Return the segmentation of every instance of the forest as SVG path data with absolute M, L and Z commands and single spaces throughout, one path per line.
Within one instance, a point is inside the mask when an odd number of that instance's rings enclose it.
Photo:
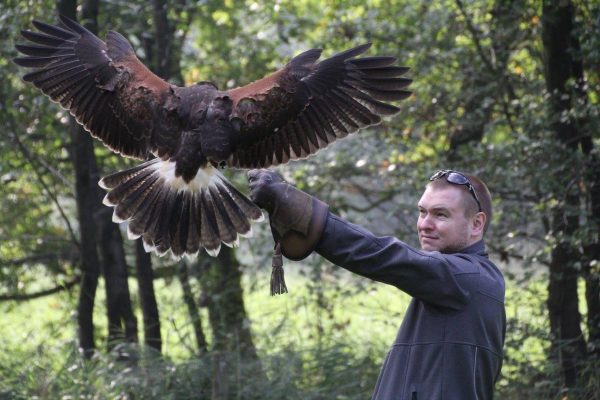
M 396 288 L 353 275 L 313 254 L 301 262 L 283 260 L 289 294 L 269 296 L 273 241 L 268 221 L 253 223 L 253 237 L 241 239 L 237 248 L 223 246 L 217 258 L 202 252 L 195 259 L 147 254 L 140 240 L 129 240 L 123 224 L 112 223 L 112 209 L 102 204 L 105 191 L 97 185 L 100 177 L 134 165 L 134 160 L 119 157 L 90 137 L 66 111 L 21 78 L 28 71 L 14 63 L 22 29 L 32 29 L 32 20 L 55 24 L 59 14 L 75 19 L 102 38 L 112 29 L 129 39 L 138 56 L 155 74 L 179 86 L 208 81 L 223 89 L 245 85 L 284 66 L 290 58 L 310 48 L 321 48 L 325 57 L 366 42 L 372 43 L 368 55 L 394 55 L 398 65 L 409 67 L 411 97 L 401 102 L 398 114 L 335 143 L 311 157 L 274 168 L 291 183 L 328 203 L 333 212 L 380 235 L 392 235 L 417 248 L 417 202 L 432 172 L 446 167 L 476 174 L 486 182 L 492 194 L 494 213 L 485 246 L 505 277 L 507 324 L 503 368 L 494 390 L 496 399 L 600 399 L 600 0 L 341 0 L 151 0 L 2 0 L 0 10 L 0 399 L 370 399 L 382 364 L 411 298 Z M 223 172 L 242 193 L 249 194 L 245 170 L 228 169 Z

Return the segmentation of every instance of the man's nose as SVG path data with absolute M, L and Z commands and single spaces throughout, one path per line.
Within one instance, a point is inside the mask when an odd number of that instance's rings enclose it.
M 419 218 L 418 227 L 420 229 L 427 229 L 425 230 L 433 229 L 434 226 L 431 219 L 429 215 L 424 215 L 426 216 L 422 216 Z

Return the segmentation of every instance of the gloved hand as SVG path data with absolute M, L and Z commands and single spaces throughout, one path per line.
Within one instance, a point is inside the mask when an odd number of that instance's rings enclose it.
M 251 200 L 261 208 L 265 210 L 270 214 L 274 211 L 277 204 L 277 200 L 281 195 L 280 193 L 285 190 L 285 186 L 289 186 L 280 175 L 272 171 L 264 169 L 256 169 L 254 170 L 250 170 L 247 175 L 249 184 Z
M 294 260 L 305 258 L 315 247 L 324 228 L 328 212 L 328 205 L 287 183 L 276 173 L 269 170 L 262 169 L 248 171 L 248 179 L 251 192 L 250 197 L 258 206 L 264 209 L 269 213 L 271 226 L 275 240 L 281 242 L 282 253 L 287 257 Z

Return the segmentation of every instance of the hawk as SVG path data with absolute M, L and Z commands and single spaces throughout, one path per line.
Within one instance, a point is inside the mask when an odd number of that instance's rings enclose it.
M 195 255 L 203 248 L 211 255 L 217 255 L 222 243 L 231 247 L 251 231 L 251 222 L 263 218 L 260 209 L 223 177 L 219 167 L 244 169 L 265 168 L 308 157 L 336 140 L 367 126 L 378 124 L 382 117 L 396 114 L 400 109 L 388 102 L 403 100 L 411 94 L 405 89 L 412 81 L 403 77 L 409 68 L 393 65 L 397 59 L 387 56 L 357 57 L 366 52 L 370 44 L 360 45 L 318 62 L 322 50 L 311 49 L 293 58 L 281 69 L 248 85 L 222 91 L 209 81 L 181 88 L 169 83 L 151 72 L 137 57 L 130 43 L 119 33 L 109 30 L 105 42 L 73 20 L 61 15 L 56 25 L 35 21 L 31 22 L 38 31 L 22 30 L 22 36 L 29 42 L 16 45 L 16 49 L 25 55 L 14 60 L 18 65 L 34 69 L 22 77 L 64 108 L 94 137 L 119 155 L 145 161 L 139 165 L 102 178 L 98 184 L 108 190 L 103 203 L 114 208 L 114 222 L 128 221 L 128 236 L 132 239 L 142 237 L 146 249 L 162 255 L 170 251 L 174 256 Z

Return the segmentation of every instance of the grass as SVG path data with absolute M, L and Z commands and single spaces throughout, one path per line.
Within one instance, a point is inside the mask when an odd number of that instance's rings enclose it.
M 410 298 L 396 289 L 385 285 L 359 283 L 346 274 L 317 281 L 308 277 L 293 273 L 287 277 L 290 294 L 274 297 L 268 296 L 268 276 L 245 279 L 245 302 L 261 363 L 260 367 L 253 361 L 241 360 L 237 354 L 194 356 L 194 340 L 177 281 L 158 281 L 156 286 L 161 318 L 163 341 L 163 358 L 158 358 L 139 347 L 124 349 L 139 354 L 136 363 L 118 361 L 114 354 L 99 353 L 92 362 L 83 362 L 77 350 L 75 313 L 76 293 L 64 293 L 23 303 L 0 303 L 0 399 L 211 399 L 211 386 L 216 368 L 225 364 L 232 385 L 229 398 L 293 399 L 363 399 L 370 396 L 383 359 L 395 335 Z M 545 281 L 541 278 L 522 288 L 507 282 L 507 313 L 508 325 L 503 374 L 497 385 L 497 399 L 553 398 L 560 391 L 555 367 L 545 359 L 549 348 L 548 323 L 544 302 L 546 297 Z M 98 348 L 104 348 L 106 325 L 103 290 L 100 286 L 95 310 Z M 258 369 L 267 372 L 268 380 L 255 378 Z M 136 310 L 135 284 L 132 280 L 131 287 Z M 204 328 L 208 325 L 206 311 L 202 310 Z M 141 315 L 138 319 L 141 333 Z
M 408 296 L 391 287 L 369 285 L 359 292 L 354 289 L 341 293 L 327 289 L 327 282 L 319 287 L 303 276 L 291 273 L 287 278 L 291 293 L 275 297 L 268 296 L 268 276 L 257 277 L 266 284 L 258 290 L 250 290 L 256 283 L 246 282 L 246 306 L 252 325 L 253 336 L 263 365 L 271 379 L 271 387 L 247 381 L 245 375 L 252 376 L 253 365 L 238 366 L 239 386 L 270 392 L 274 398 L 279 391 L 286 398 L 323 398 L 326 391 L 339 393 L 338 398 L 365 398 L 370 394 L 387 348 L 393 339 L 409 300 Z M 194 357 L 194 338 L 181 298 L 181 292 L 178 282 L 157 281 L 156 288 L 160 310 L 164 358 L 158 359 L 145 355 L 137 366 L 117 362 L 113 356 L 101 353 L 90 363 L 81 362 L 76 343 L 76 322 L 75 318 L 76 292 L 59 294 L 22 303 L 0 303 L 0 399 L 9 398 L 72 399 L 79 398 L 204 398 L 202 383 L 210 380 L 213 360 Z M 95 315 L 97 346 L 103 349 L 106 329 L 104 289 L 100 286 L 97 292 Z M 135 308 L 139 310 L 135 296 L 136 286 L 132 279 L 131 284 Z M 202 310 L 204 328 L 208 326 L 206 310 Z M 325 308 L 315 305 L 317 296 L 321 305 L 328 304 Z M 348 276 L 341 276 L 351 286 Z

